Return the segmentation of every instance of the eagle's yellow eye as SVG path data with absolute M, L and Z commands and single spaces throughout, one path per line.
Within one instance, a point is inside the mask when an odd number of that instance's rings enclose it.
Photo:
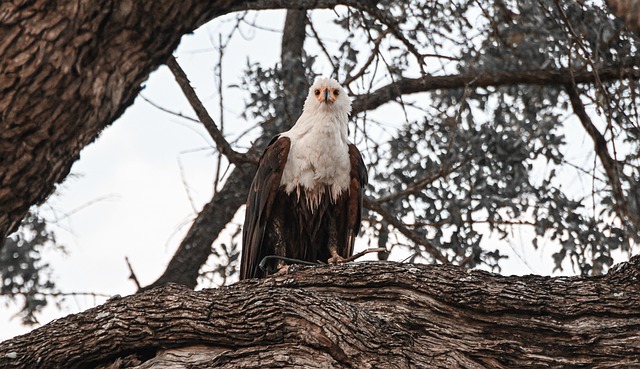
M 314 92 L 316 96 L 320 95 L 320 90 L 318 89 L 317 88 Z

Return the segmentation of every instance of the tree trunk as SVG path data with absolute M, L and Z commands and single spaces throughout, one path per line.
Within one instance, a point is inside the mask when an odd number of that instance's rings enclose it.
M 636 257 L 630 262 L 619 265 L 604 277 L 545 277 L 537 276 L 509 277 L 451 266 L 434 266 L 383 262 L 300 268 L 288 274 L 260 280 L 247 280 L 228 287 L 195 292 L 187 288 L 172 284 L 142 293 L 110 301 L 98 307 L 54 321 L 28 334 L 0 343 L 0 368 L 211 368 L 266 368 L 287 367 L 310 368 L 415 368 L 426 367 L 449 368 L 559 368 L 563 367 L 626 368 L 640 366 L 640 335 L 639 295 L 640 259 Z

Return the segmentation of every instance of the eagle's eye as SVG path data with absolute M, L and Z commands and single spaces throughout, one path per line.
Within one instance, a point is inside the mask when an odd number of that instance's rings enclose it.
M 318 89 L 317 88 L 314 92 L 316 96 L 320 95 L 320 90 Z
M 339 89 L 338 91 L 337 89 L 333 91 L 334 95 L 337 96 L 339 95 Z

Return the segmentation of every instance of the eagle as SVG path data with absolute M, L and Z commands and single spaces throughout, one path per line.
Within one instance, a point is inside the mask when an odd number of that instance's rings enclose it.
M 284 258 L 313 262 L 341 263 L 352 254 L 355 239 L 359 231 L 361 219 L 363 190 L 367 183 L 367 171 L 360 152 L 348 139 L 348 116 L 351 111 L 351 100 L 338 82 L 330 78 L 318 78 L 310 88 L 300 117 L 291 129 L 273 138 L 259 160 L 258 168 L 248 194 L 243 232 L 243 240 L 240 279 L 257 278 L 286 270 L 287 265 Z M 261 261 L 268 256 L 281 257 L 272 259 L 260 266 Z

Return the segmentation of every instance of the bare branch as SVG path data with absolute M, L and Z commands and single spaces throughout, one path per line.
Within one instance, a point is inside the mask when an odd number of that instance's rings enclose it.
M 565 90 L 569 97 L 574 112 L 593 141 L 595 151 L 607 175 L 608 181 L 612 188 L 612 193 L 614 200 L 614 209 L 621 220 L 628 219 L 632 221 L 638 229 L 640 226 L 640 220 L 636 215 L 631 213 L 627 207 L 624 194 L 620 180 L 620 176 L 617 162 L 609 153 L 605 137 L 600 133 L 591 120 L 585 109 L 584 105 L 581 100 L 579 92 L 577 88 L 574 84 L 567 84 Z
M 191 86 L 186 75 L 173 56 L 170 56 L 167 62 L 167 65 L 173 73 L 185 96 L 188 100 L 201 122 L 202 122 L 216 144 L 219 152 L 225 155 L 230 162 L 236 165 L 246 162 L 257 163 L 258 158 L 250 154 L 242 154 L 235 151 L 226 140 L 207 111 Z
M 508 71 L 496 73 L 477 73 L 437 76 L 430 76 L 418 78 L 404 78 L 380 88 L 368 94 L 355 96 L 353 103 L 353 114 L 358 113 L 376 108 L 403 95 L 442 89 L 489 87 L 511 86 L 522 84 L 553 86 L 561 87 L 572 82 L 572 71 L 567 68 L 554 70 L 549 69 L 524 71 Z M 576 83 L 595 83 L 598 75 L 600 81 L 618 80 L 627 78 L 640 79 L 640 70 L 636 67 L 603 67 L 598 69 L 596 73 L 592 72 L 574 71 L 573 75 Z
M 363 75 L 374 60 L 377 55 L 379 51 L 380 45 L 382 41 L 385 37 L 388 34 L 389 30 L 387 30 L 380 34 L 373 42 L 374 46 L 368 59 L 363 65 L 361 69 L 358 72 L 351 76 L 347 77 L 345 81 L 343 82 L 343 86 L 348 86 L 354 81 L 359 78 Z
M 450 264 L 450 262 L 431 242 L 407 227 L 403 222 L 398 219 L 380 204 L 374 200 L 366 197 L 364 199 L 364 205 L 366 208 L 375 212 L 382 216 L 389 224 L 393 226 L 405 236 L 415 243 L 424 247 L 426 252 L 433 256 L 437 260 L 444 264 Z
M 452 173 L 456 171 L 468 163 L 471 159 L 467 159 L 449 168 L 447 165 L 442 165 L 437 172 L 422 179 L 408 186 L 405 189 L 383 197 L 374 201 L 379 202 L 377 203 L 387 202 L 407 195 L 414 194 L 422 190 L 428 185 L 439 179 L 447 176 Z
M 137 289 L 141 289 L 141 285 L 136 275 L 128 258 L 129 257 L 125 257 L 125 260 L 127 265 L 130 272 L 129 280 L 130 278 L 135 284 L 137 288 Z

